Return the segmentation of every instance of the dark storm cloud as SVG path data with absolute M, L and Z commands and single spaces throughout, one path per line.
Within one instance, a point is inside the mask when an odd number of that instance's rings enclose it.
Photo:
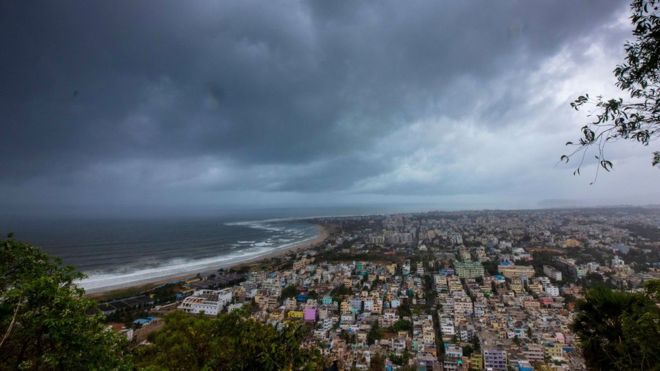
M 4 3 L 0 13 L 0 40 L 3 52 L 0 61 L 0 162 L 3 174 L 0 186 L 18 187 L 31 182 L 48 191 L 49 185 L 62 184 L 67 187 L 117 187 L 131 179 L 147 188 L 181 183 L 180 179 L 199 179 L 201 188 L 304 192 L 348 190 L 364 179 L 387 175 L 410 147 L 399 147 L 396 137 L 384 145 L 383 140 L 418 120 L 438 116 L 452 120 L 483 113 L 476 125 L 495 129 L 508 124 L 494 118 L 505 114 L 512 103 L 506 94 L 481 108 L 479 100 L 495 78 L 513 71 L 533 70 L 571 41 L 586 36 L 626 10 L 619 1 L 537 2 L 406 1 L 366 2 L 336 1 L 240 1 L 156 1 Z M 162 166 L 169 162 L 180 166 Z

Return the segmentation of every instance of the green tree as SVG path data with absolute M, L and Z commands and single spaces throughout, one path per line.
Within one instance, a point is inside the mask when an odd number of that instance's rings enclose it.
M 572 329 L 580 339 L 580 343 L 588 368 L 599 370 L 621 369 L 660 370 L 660 309 L 657 304 L 658 293 L 657 289 L 658 285 L 657 281 L 650 281 L 644 293 L 630 293 L 612 290 L 605 287 L 596 287 L 588 290 L 584 299 L 577 302 L 575 319 L 572 325 Z
M 405 348 L 401 356 L 394 354 L 396 353 L 391 353 L 389 357 L 392 362 L 396 365 L 402 366 L 407 365 L 408 361 L 410 357 L 410 354 L 407 348 Z
M 343 283 L 332 290 L 331 291 L 330 295 L 334 296 L 332 297 L 338 296 L 338 297 L 346 295 L 351 295 L 353 291 L 349 288 L 347 288 Z
M 399 331 L 411 331 L 412 329 L 412 324 L 410 321 L 401 319 L 395 322 L 392 327 L 394 331 L 398 332 Z
M 592 147 L 596 148 L 596 158 L 600 166 L 607 171 L 612 170 L 612 163 L 604 157 L 604 147 L 606 143 L 620 139 L 631 140 L 647 145 L 658 136 L 660 125 L 660 22 L 657 0 L 632 0 L 630 20 L 634 26 L 633 31 L 634 40 L 625 44 L 626 60 L 614 69 L 614 74 L 617 80 L 616 86 L 629 94 L 629 99 L 596 97 L 595 99 L 586 94 L 577 98 L 571 105 L 576 111 L 586 104 L 595 105 L 595 113 L 590 116 L 595 118 L 581 128 L 581 136 L 577 143 L 570 142 L 566 144 L 578 147 L 571 153 L 560 158 L 567 163 L 574 154 L 580 154 L 578 166 L 574 173 L 579 175 L 579 170 L 583 163 L 587 150 Z M 660 152 L 656 151 L 651 162 L 653 166 L 660 164 Z
M 397 309 L 397 312 L 400 318 L 406 317 L 407 316 L 411 316 L 412 314 L 410 307 L 407 301 L 403 301 L 399 306 Z
M 11 237 L 0 242 L 0 361 L 0 369 L 45 369 L 82 370 L 127 369 L 131 367 L 130 360 L 126 355 L 126 339 L 108 329 L 95 302 L 84 296 L 84 291 L 72 282 L 82 278 L 82 274 L 67 266 L 63 266 L 60 261 L 49 256 L 36 247 L 18 241 Z
M 371 358 L 369 367 L 369 371 L 384 371 L 385 369 L 385 362 L 386 358 L 380 353 L 375 353 Z
M 476 336 L 474 336 L 472 340 L 472 347 L 475 352 L 477 352 L 481 350 L 480 345 L 480 339 Z
M 373 326 L 371 328 L 367 335 L 367 341 L 369 345 L 374 344 L 376 340 L 378 340 L 382 338 L 384 333 L 384 331 L 378 324 L 378 322 L 375 322 Z
M 301 346 L 307 331 L 301 324 L 292 323 L 280 330 L 250 318 L 246 312 L 241 310 L 230 313 L 222 313 L 218 317 L 192 316 L 179 312 L 172 313 L 165 318 L 165 326 L 151 337 L 152 344 L 137 348 L 135 355 L 135 361 L 138 368 L 158 370 L 209 370 L 213 369 L 238 370 L 315 369 L 322 367 L 322 358 L 317 349 L 308 349 Z
M 482 262 L 483 267 L 484 265 L 484 270 L 490 275 L 492 276 L 498 274 L 498 266 L 499 262 L 496 260 L 492 260 L 494 261 L 486 261 Z
M 294 285 L 289 285 L 284 288 L 281 293 L 280 300 L 283 300 L 289 298 L 294 297 L 298 294 L 298 290 L 296 286 Z

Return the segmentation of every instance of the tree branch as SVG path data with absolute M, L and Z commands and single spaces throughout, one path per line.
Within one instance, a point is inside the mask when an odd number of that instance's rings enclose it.
M 22 304 L 22 297 L 20 297 L 13 314 L 12 319 L 2 339 L 0 342 L 0 347 L 1 349 L 3 345 L 6 340 L 9 336 L 15 324 L 18 312 Z

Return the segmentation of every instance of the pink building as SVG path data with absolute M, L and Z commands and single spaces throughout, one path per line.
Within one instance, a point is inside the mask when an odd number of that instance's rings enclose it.
M 304 321 L 309 322 L 315 322 L 316 320 L 316 309 L 312 308 L 306 308 L 308 309 L 304 309 L 304 313 L 303 318 L 304 316 Z
M 540 299 L 541 304 L 545 306 L 548 306 L 552 304 L 553 303 L 553 299 L 549 297 L 544 297 Z

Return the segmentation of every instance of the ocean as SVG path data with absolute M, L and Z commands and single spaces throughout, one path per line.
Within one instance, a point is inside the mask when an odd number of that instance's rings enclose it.
M 226 213 L 216 216 L 169 218 L 156 217 L 148 218 L 86 218 L 78 217 L 56 218 L 0 218 L 0 233 L 14 232 L 15 238 L 40 247 L 50 254 L 61 258 L 65 264 L 72 265 L 87 275 L 78 285 L 89 291 L 98 291 L 176 275 L 211 270 L 267 254 L 273 251 L 316 238 L 319 230 L 311 221 L 303 218 L 318 216 L 331 216 L 381 213 L 384 209 L 354 208 L 311 209 L 273 209 Z

